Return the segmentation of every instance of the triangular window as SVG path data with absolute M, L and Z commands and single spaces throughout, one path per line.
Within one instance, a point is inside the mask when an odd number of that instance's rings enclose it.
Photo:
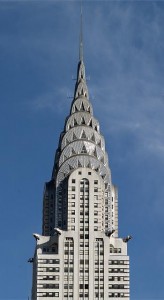
M 101 147 L 101 139 L 98 143 L 98 146 Z
M 95 142 L 95 138 L 94 133 L 91 138 L 92 141 Z
M 86 147 L 84 146 L 83 145 L 81 152 L 82 153 L 87 153 Z
M 76 153 L 74 149 L 72 147 L 72 155 L 75 155 Z
M 73 140 L 77 140 L 77 138 L 75 134 L 73 132 Z
M 103 158 L 102 156 L 101 161 L 104 165 L 104 157 Z
M 74 120 L 74 126 L 77 126 L 78 124 L 75 118 Z
M 93 150 L 93 154 L 96 158 L 97 156 L 97 154 L 96 147 L 94 151 Z
M 83 130 L 81 137 L 82 139 L 86 139 L 86 135 L 84 131 Z
M 82 101 L 81 108 L 80 110 L 82 111 L 85 111 L 84 105 Z
M 85 125 L 83 124 L 85 124 L 85 120 L 83 116 L 81 122 L 81 124 Z
M 78 162 L 78 167 L 82 167 L 82 166 L 79 160 Z
M 89 126 L 92 127 L 92 118 L 89 123 Z

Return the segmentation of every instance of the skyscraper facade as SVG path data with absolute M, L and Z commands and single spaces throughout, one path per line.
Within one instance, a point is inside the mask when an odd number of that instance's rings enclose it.
M 65 121 L 64 130 L 60 135 L 59 142 L 55 157 L 51 180 L 45 184 L 43 200 L 43 212 L 42 235 L 38 234 L 34 234 L 36 241 L 36 247 L 33 261 L 33 275 L 32 300 L 56 299 L 83 300 L 112 299 L 119 298 L 130 299 L 129 292 L 129 258 L 127 254 L 127 241 L 131 238 L 118 238 L 118 195 L 116 186 L 112 184 L 111 172 L 106 151 L 104 138 L 100 131 L 99 123 L 93 114 L 93 109 L 89 97 L 85 74 L 85 68 L 83 58 L 82 39 L 80 45 L 80 51 L 74 95 L 69 114 Z

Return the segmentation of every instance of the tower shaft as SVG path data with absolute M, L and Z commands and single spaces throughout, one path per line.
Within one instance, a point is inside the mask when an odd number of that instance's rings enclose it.
M 92 105 L 89 100 L 89 96 L 88 89 L 85 77 L 85 68 L 83 60 L 82 39 L 80 45 L 80 60 L 78 64 L 77 78 L 75 86 L 74 97 L 71 106 L 70 113 L 65 122 L 64 129 L 60 136 L 58 147 L 56 151 L 55 158 L 51 180 L 45 184 L 43 203 L 43 212 L 42 235 L 37 235 L 35 252 L 33 266 L 33 277 L 32 300 L 49 300 L 53 299 L 60 300 L 67 299 L 78 300 L 96 300 L 101 299 L 105 300 L 118 298 L 129 299 L 129 258 L 127 255 L 127 244 L 123 239 L 118 237 L 118 199 L 117 188 L 112 184 L 111 173 L 108 161 L 108 156 L 105 150 L 105 143 L 104 138 L 100 132 L 99 122 L 94 118 Z

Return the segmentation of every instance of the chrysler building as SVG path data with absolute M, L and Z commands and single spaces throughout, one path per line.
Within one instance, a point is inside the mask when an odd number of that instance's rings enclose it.
M 94 117 L 92 105 L 89 99 L 89 94 L 86 81 L 85 68 L 83 57 L 83 44 L 81 37 L 80 42 L 79 60 L 77 70 L 77 77 L 69 115 L 66 117 L 63 131 L 61 132 L 55 157 L 51 180 L 45 183 L 43 199 L 43 211 L 42 234 L 32 234 L 36 240 L 36 247 L 34 257 L 29 260 L 33 265 L 33 279 L 31 300 L 49 300 L 53 299 L 60 300 L 84 300 L 130 299 L 129 284 L 129 258 L 127 254 L 127 243 L 131 236 L 124 238 L 118 237 L 118 198 L 117 187 L 112 183 L 111 172 L 107 154 L 105 148 L 105 141 L 100 129 L 98 120 Z

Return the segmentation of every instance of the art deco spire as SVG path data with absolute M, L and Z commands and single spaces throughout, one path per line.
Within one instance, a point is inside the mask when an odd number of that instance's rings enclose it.
M 81 19 L 78 68 L 74 94 L 69 115 L 65 121 L 64 129 L 60 136 L 51 180 L 45 184 L 43 203 L 43 216 L 42 235 L 34 234 L 36 241 L 36 250 L 33 260 L 33 279 L 32 300 L 46 299 L 48 300 L 55 299 L 71 299 L 75 300 L 80 299 L 92 300 L 97 299 L 129 299 L 129 259 L 127 255 L 127 243 L 131 236 L 124 239 L 118 238 L 118 203 L 117 188 L 112 184 L 111 173 L 108 162 L 108 156 L 105 150 L 105 142 L 99 127 L 99 122 L 95 119 L 89 97 L 85 74 L 85 68 L 83 60 L 82 11 L 81 13 Z
M 93 169 L 101 176 L 104 182 L 108 185 L 110 184 L 110 170 L 108 164 L 108 156 L 105 150 L 105 142 L 103 137 L 100 132 L 99 126 L 99 122 L 94 118 L 92 105 L 89 100 L 89 96 L 87 84 L 85 74 L 85 67 L 83 59 L 83 45 L 82 14 L 82 10 L 81 13 L 80 37 L 79 50 L 79 60 L 77 70 L 77 77 L 75 87 L 73 100 L 71 105 L 70 114 L 66 119 L 65 123 L 64 130 L 61 134 L 58 148 L 56 154 L 54 167 L 52 176 L 56 181 L 57 187 L 62 180 L 68 176 L 72 172 L 80 166 Z
M 79 53 L 79 61 L 81 61 L 82 63 L 83 59 L 83 19 L 82 10 L 82 6 L 81 8 L 81 18 L 80 22 L 81 20 L 80 27 L 80 38 Z

